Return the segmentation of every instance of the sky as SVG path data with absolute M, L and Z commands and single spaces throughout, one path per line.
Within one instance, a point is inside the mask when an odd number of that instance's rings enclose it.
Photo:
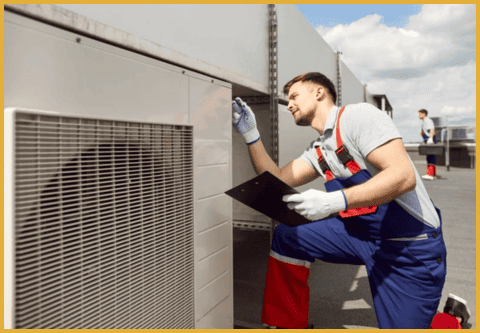
M 393 120 L 402 135 L 404 142 L 420 142 L 420 131 L 421 121 L 418 117 L 418 109 L 426 109 L 431 117 L 448 117 L 449 124 L 476 126 L 476 4 L 427 4 L 423 5 L 341 4 L 339 5 L 295 5 L 334 51 L 341 51 L 343 61 L 362 83 L 367 84 L 367 90 L 374 94 L 385 94 L 393 109 Z

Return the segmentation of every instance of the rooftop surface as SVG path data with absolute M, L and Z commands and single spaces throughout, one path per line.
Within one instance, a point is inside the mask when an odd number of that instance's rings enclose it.
M 450 167 L 450 171 L 440 165 L 437 169 L 438 180 L 432 181 L 424 181 L 427 190 L 434 203 L 442 211 L 444 240 L 447 248 L 447 276 L 439 307 L 442 310 L 448 295 L 452 293 L 466 300 L 471 313 L 471 316 L 465 328 L 476 328 L 476 170 Z M 311 293 L 309 321 L 315 325 L 315 329 L 341 329 L 378 328 L 365 267 L 328 263 L 317 260 L 312 264 L 309 281 Z M 263 328 L 260 318 L 267 260 L 270 247 L 270 232 L 234 229 L 234 308 L 235 328 Z M 420 174 L 425 174 L 426 162 L 415 160 L 414 162 Z

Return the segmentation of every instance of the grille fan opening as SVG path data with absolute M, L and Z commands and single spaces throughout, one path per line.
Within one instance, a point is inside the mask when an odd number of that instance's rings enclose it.
M 191 126 L 182 126 L 114 121 L 20 113 L 16 113 L 15 125 L 15 328 L 98 328 L 109 329 L 194 328 L 193 249 L 193 135 Z

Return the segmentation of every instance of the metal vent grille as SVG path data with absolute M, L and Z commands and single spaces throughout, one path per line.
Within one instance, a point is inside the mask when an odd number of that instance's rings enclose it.
M 43 115 L 29 112 L 17 112 L 15 119 L 15 328 L 109 328 L 113 329 L 194 328 L 193 245 L 193 127 Z

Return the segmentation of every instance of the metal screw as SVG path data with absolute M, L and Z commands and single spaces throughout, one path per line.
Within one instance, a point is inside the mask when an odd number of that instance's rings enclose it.
M 77 43 L 80 43 L 81 42 L 81 38 L 77 37 L 76 40 Z

